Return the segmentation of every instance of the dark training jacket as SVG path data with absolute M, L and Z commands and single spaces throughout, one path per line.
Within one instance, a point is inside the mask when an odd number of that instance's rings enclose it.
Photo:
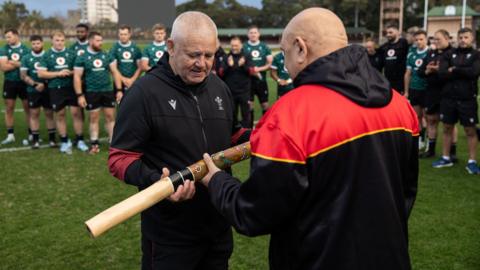
M 346 270 L 356 269 L 373 270 L 403 270 L 411 268 L 408 250 L 408 236 L 407 221 L 416 196 L 418 172 L 418 122 L 415 112 L 404 97 L 388 88 L 388 81 L 369 64 L 367 54 L 363 48 L 354 45 L 336 51 L 311 63 L 294 80 L 296 88 L 277 101 L 261 120 L 251 135 L 252 156 L 250 177 L 242 184 L 231 176 L 223 172 L 216 173 L 209 184 L 209 192 L 214 205 L 240 233 L 251 236 L 271 234 L 269 256 L 271 269 L 323 269 Z
M 452 48 L 450 46 L 442 50 L 437 50 L 429 51 L 422 64 L 418 70 L 418 73 L 420 77 L 426 78 L 427 82 L 427 91 L 440 95 L 442 91 L 442 88 L 445 83 L 445 81 L 440 77 L 438 72 L 431 73 L 427 75 L 426 73 L 426 68 L 429 63 L 437 61 L 440 63 L 445 53 L 449 52 Z
M 224 70 L 223 77 L 224 80 L 234 96 L 243 95 L 249 95 L 251 87 L 251 69 L 254 67 L 249 58 L 244 56 L 243 52 L 238 54 L 234 54 L 231 52 L 224 57 L 222 65 Z M 228 65 L 228 59 L 231 55 L 232 56 L 234 63 L 233 67 Z M 246 63 L 240 67 L 238 64 L 239 60 L 243 57 Z
M 169 57 L 167 52 L 155 67 L 135 83 L 122 100 L 118 113 L 109 156 L 109 168 L 113 175 L 129 184 L 137 186 L 141 190 L 151 185 L 160 178 L 162 167 L 167 167 L 172 174 L 201 159 L 204 152 L 214 153 L 230 147 L 238 141 L 248 141 L 249 132 L 234 126 L 232 98 L 227 86 L 215 75 L 210 75 L 199 85 L 189 86 L 173 73 L 168 62 Z M 209 240 L 220 233 L 224 233 L 230 227 L 226 221 L 211 205 L 207 189 L 202 185 L 196 184 L 196 195 L 191 200 L 175 203 L 165 200 L 142 212 L 142 232 L 151 240 L 162 243 L 181 245 L 181 244 Z
M 472 48 L 455 48 L 444 54 L 440 62 L 439 77 L 445 81 L 442 92 L 442 97 L 451 99 L 462 100 L 469 100 L 476 99 L 478 88 L 477 82 L 480 75 L 480 53 L 476 50 Z M 453 72 L 448 72 L 448 67 L 453 67 Z

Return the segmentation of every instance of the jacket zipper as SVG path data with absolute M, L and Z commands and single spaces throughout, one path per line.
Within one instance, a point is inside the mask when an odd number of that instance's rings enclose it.
M 190 92 L 191 96 L 192 96 L 196 103 L 196 107 L 199 114 L 199 118 L 200 118 L 202 132 L 203 138 L 205 145 L 205 149 L 208 153 L 208 143 L 205 131 L 205 128 L 202 113 L 201 111 L 199 102 L 197 96 Z

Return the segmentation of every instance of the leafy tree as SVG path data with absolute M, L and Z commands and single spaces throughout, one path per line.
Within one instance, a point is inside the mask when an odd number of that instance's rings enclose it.
M 0 18 L 0 27 L 4 29 L 7 28 L 20 28 L 21 22 L 25 20 L 28 15 L 28 11 L 26 8 L 25 4 L 21 3 L 16 3 L 10 0 L 5 2 L 1 5 Z

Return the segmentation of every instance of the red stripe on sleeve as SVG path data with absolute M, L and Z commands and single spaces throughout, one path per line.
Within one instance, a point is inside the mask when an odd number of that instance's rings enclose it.
M 240 128 L 233 136 L 232 134 L 231 141 L 232 145 L 236 145 L 237 144 L 239 139 L 248 129 L 246 128 Z
M 139 160 L 143 153 L 139 153 L 110 147 L 109 152 L 108 165 L 110 173 L 115 177 L 123 181 L 125 176 L 127 169 L 134 161 Z

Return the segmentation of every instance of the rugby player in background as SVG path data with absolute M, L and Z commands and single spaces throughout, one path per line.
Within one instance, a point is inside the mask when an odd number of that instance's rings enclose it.
M 40 107 L 43 107 L 49 136 L 49 143 L 51 147 L 56 147 L 56 141 L 55 136 L 56 134 L 54 118 L 46 82 L 38 77 L 37 70 L 44 55 L 43 44 L 43 40 L 41 36 L 37 35 L 30 36 L 31 47 L 32 51 L 23 57 L 21 62 L 20 73 L 21 78 L 27 85 L 27 91 L 30 119 L 30 126 L 33 138 L 32 143 L 32 149 L 39 149 Z
M 73 119 L 73 127 L 76 134 L 76 146 L 80 151 L 84 152 L 88 150 L 88 146 L 85 144 L 83 134 L 83 120 L 81 108 L 78 105 L 74 90 L 72 77 L 73 73 L 73 67 L 75 59 L 75 53 L 65 47 L 65 33 L 58 31 L 52 35 L 52 48 L 46 52 L 37 69 L 39 78 L 48 80 L 48 90 L 52 107 L 56 115 L 56 124 L 61 143 L 60 148 L 61 153 L 72 154 L 72 144 L 67 135 L 66 110 L 66 106 L 70 107 L 70 111 Z
M 404 77 L 406 69 L 406 64 L 409 47 L 407 40 L 400 37 L 399 29 L 395 26 L 388 26 L 386 29 L 386 36 L 388 41 L 381 46 L 379 52 L 381 56 L 381 64 L 385 76 L 389 81 L 393 89 L 402 94 L 404 93 Z
M 102 50 L 103 36 L 97 32 L 89 32 L 89 46 L 84 54 L 80 56 L 75 60 L 74 71 L 74 86 L 75 92 L 78 98 L 78 103 L 80 107 L 85 108 L 89 111 L 89 130 L 91 147 L 90 154 L 95 154 L 100 151 L 99 144 L 99 129 L 100 111 L 103 110 L 105 121 L 105 128 L 109 137 L 109 143 L 111 140 L 115 119 L 115 104 L 121 100 L 122 96 L 120 76 L 117 67 L 117 60 L 109 58 L 109 55 Z M 112 90 L 112 81 L 109 74 L 113 74 L 116 89 Z M 83 88 L 82 77 L 85 81 L 85 92 Z
M 143 71 L 147 71 L 157 64 L 157 63 L 164 54 L 167 49 L 165 41 L 166 37 L 166 27 L 162 24 L 155 24 L 152 28 L 153 35 L 154 41 L 144 49 L 142 57 Z
M 118 32 L 118 36 L 119 40 L 113 46 L 110 50 L 109 53 L 110 58 L 116 60 L 119 73 L 122 85 L 122 91 L 129 89 L 133 83 L 140 75 L 142 71 L 141 64 L 141 59 L 142 55 L 140 49 L 135 43 L 131 41 L 131 27 L 127 25 L 120 25 Z
M 251 78 L 251 86 L 252 90 L 250 104 L 251 119 L 252 123 L 251 126 L 253 126 L 254 116 L 254 98 L 257 96 L 261 105 L 263 114 L 269 109 L 268 96 L 268 87 L 266 73 L 269 70 L 273 60 L 273 57 L 270 49 L 264 42 L 260 41 L 260 32 L 258 26 L 250 26 L 248 29 L 248 41 L 244 43 L 243 48 L 245 54 L 247 55 L 254 66 L 254 72 Z
M 26 119 L 27 125 L 29 127 L 29 109 L 27 99 L 26 84 L 20 79 L 20 73 L 21 59 L 31 51 L 20 41 L 18 31 L 15 29 L 6 29 L 5 34 L 6 44 L 0 49 L 0 67 L 4 74 L 3 96 L 5 103 L 5 125 L 7 129 L 7 137 L 1 143 L 2 145 L 15 142 L 14 129 L 14 111 L 17 96 L 21 99 Z M 29 140 L 33 139 L 30 128 L 28 128 Z

